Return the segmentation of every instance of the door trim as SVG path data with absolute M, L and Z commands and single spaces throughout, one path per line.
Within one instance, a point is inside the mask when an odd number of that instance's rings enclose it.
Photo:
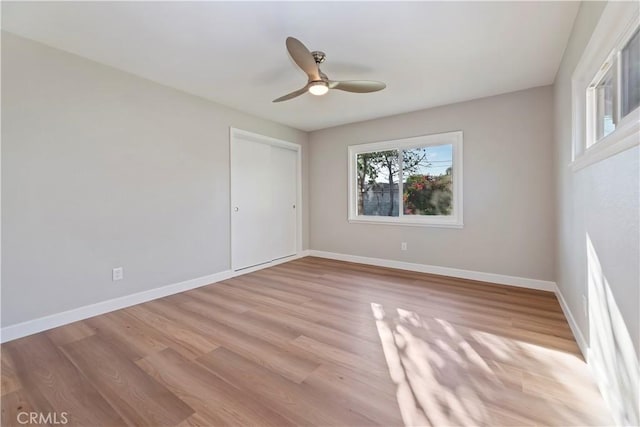
M 296 206 L 296 254 L 293 256 L 299 255 L 302 251 L 302 220 L 303 216 L 302 191 L 302 148 L 300 144 L 262 135 L 233 127 L 229 127 L 229 142 L 229 225 L 229 268 L 233 271 L 233 226 L 232 173 L 232 163 L 234 147 L 234 139 L 240 138 L 254 142 L 265 144 L 281 148 L 292 150 L 297 153 L 296 166 L 297 171 Z M 268 265 L 274 262 L 273 260 L 260 265 Z

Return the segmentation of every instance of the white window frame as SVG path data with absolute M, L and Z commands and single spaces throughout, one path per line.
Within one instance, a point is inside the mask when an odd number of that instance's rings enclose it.
M 612 132 L 599 139 L 597 137 L 597 129 L 598 125 L 597 120 L 597 94 L 596 90 L 598 86 L 610 70 L 613 70 L 615 86 L 615 101 L 613 110 L 613 120 L 617 129 L 620 119 L 619 115 L 620 97 L 621 93 L 619 89 L 619 53 L 614 50 L 605 61 L 592 80 L 585 93 L 586 99 L 586 141 L 585 139 L 586 149 L 588 149 L 595 144 L 604 141 Z
M 572 77 L 572 161 L 569 166 L 574 172 L 640 144 L 640 109 L 637 108 L 621 118 L 621 62 L 620 53 L 640 25 L 640 14 L 638 2 L 608 2 Z M 616 104 L 614 108 L 614 119 L 616 127 L 614 131 L 598 140 L 595 137 L 595 112 L 593 88 L 611 67 L 614 67 L 616 84 Z
M 349 192 L 348 222 L 353 223 L 380 224 L 394 225 L 440 227 L 449 228 L 463 228 L 463 131 L 458 131 L 427 135 L 394 140 L 348 146 L 349 172 Z M 369 152 L 392 150 L 400 150 L 427 146 L 446 145 L 452 145 L 452 205 L 452 215 L 404 215 L 402 200 L 403 191 L 402 186 L 403 181 L 401 167 L 398 179 L 398 197 L 399 216 L 395 217 L 387 216 L 366 216 L 357 214 L 358 197 L 357 182 L 357 155 Z

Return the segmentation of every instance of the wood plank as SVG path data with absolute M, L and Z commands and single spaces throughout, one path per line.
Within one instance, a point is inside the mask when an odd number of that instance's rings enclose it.
M 167 346 L 174 349 L 184 356 L 193 359 L 201 355 L 211 351 L 220 346 L 217 342 L 191 328 L 184 326 L 148 309 L 144 304 L 126 308 L 127 313 L 144 323 L 153 330 L 162 335 L 161 341 Z
M 353 369 L 336 366 L 325 363 L 305 379 L 304 384 L 317 391 L 317 394 L 338 403 L 349 402 L 349 407 L 356 408 L 357 412 L 364 414 L 379 423 L 390 426 L 403 424 L 398 406 L 388 403 L 395 400 L 395 386 L 388 377 L 383 378 L 375 375 L 368 375 L 364 378 Z
M 213 424 L 211 420 L 197 413 L 196 413 L 191 416 L 178 425 L 177 427 L 209 427 Z
M 341 330 L 333 328 L 279 311 L 268 308 L 256 308 L 245 314 L 247 317 L 253 319 L 257 322 L 272 322 L 276 323 L 281 327 L 288 328 L 291 332 L 291 339 L 295 339 L 299 336 L 304 335 L 322 342 L 356 353 L 365 352 L 374 356 L 376 353 L 380 355 L 381 351 L 378 338 L 370 340 L 365 339 L 355 334 L 350 333 L 346 333 Z
M 52 342 L 59 346 L 82 339 L 95 334 L 95 330 L 84 321 L 79 321 L 50 330 L 46 332 L 47 336 L 51 339 Z
M 315 360 L 319 363 L 326 361 L 350 368 L 363 369 L 372 374 L 383 376 L 387 374 L 387 369 L 382 365 L 362 356 L 349 352 L 337 347 L 326 344 L 303 335 L 290 342 L 290 346 L 295 348 L 304 352 L 309 359 Z
M 85 320 L 85 322 L 95 330 L 99 334 L 102 341 L 107 341 L 111 346 L 116 347 L 131 360 L 136 360 L 167 348 L 153 331 L 137 319 L 127 314 L 126 310 L 120 310 Z
M 219 348 L 197 360 L 205 367 L 228 382 L 242 388 L 251 397 L 274 409 L 299 425 L 337 426 L 351 425 L 356 426 L 377 425 L 377 423 L 363 415 L 356 412 L 351 408 L 336 404 L 321 394 L 317 394 L 310 388 L 302 384 L 296 384 L 272 373 L 244 358 L 223 348 Z
M 0 425 L 6 427 L 14 427 L 31 424 L 26 420 L 29 420 L 29 413 L 36 412 L 36 407 L 30 402 L 28 394 L 25 390 L 18 390 L 2 394 Z M 44 426 L 49 424 L 40 424 Z
M 177 352 L 169 349 L 136 362 L 145 372 L 172 391 L 175 395 L 197 411 L 198 416 L 205 418 L 212 425 L 227 425 L 250 426 L 255 425 L 279 427 L 294 425 L 289 420 L 268 407 L 257 402 L 249 397 L 245 391 L 238 388 L 232 383 L 224 381 L 201 366 L 181 357 Z
M 292 292 L 290 287 L 284 290 L 279 290 L 272 287 L 264 286 L 270 283 L 273 284 L 274 280 L 255 277 L 250 275 L 234 277 L 233 286 L 250 291 L 254 293 L 260 294 L 271 297 L 294 304 L 301 304 L 309 301 L 313 298 L 309 296 L 302 295 Z
M 241 315 L 228 310 L 221 309 L 211 310 L 211 306 L 196 299 L 191 299 L 180 304 L 180 307 L 190 312 L 195 313 L 207 318 L 238 330 L 246 334 L 263 340 L 276 345 L 282 345 L 299 336 L 300 334 L 276 323 L 268 320 L 260 322 L 255 320 L 246 313 Z
M 101 393 L 109 403 L 128 424 L 139 425 L 172 426 L 178 424 L 193 414 L 193 409 L 188 406 L 167 389 L 146 374 L 120 351 L 97 336 L 93 336 L 65 345 L 62 350 L 83 374 Z
M 2 350 L 8 352 L 14 363 L 17 374 L 20 378 L 25 395 L 35 410 L 45 413 L 66 412 L 70 415 L 69 425 L 88 426 L 104 426 L 121 425 L 125 422 L 103 397 L 52 342 L 45 334 L 41 333 L 5 344 Z
M 3 349 L 0 353 L 1 363 L 1 368 L 0 372 L 2 372 L 0 392 L 3 395 L 16 391 L 22 388 L 19 376 L 16 370 L 12 357 L 7 350 Z
M 182 322 L 206 334 L 226 348 L 241 355 L 294 382 L 302 382 L 307 375 L 317 368 L 318 364 L 313 361 L 299 357 L 282 347 L 244 333 L 238 330 L 195 313 L 184 310 L 159 300 L 146 304 L 158 313 L 162 313 L 176 322 Z
M 254 305 L 248 302 L 236 297 L 220 294 L 215 292 L 217 285 L 216 284 L 203 287 L 170 297 L 175 299 L 178 303 L 183 295 L 195 298 L 201 301 L 209 304 L 213 307 L 221 307 L 227 310 L 230 310 L 240 314 L 245 312 L 254 307 Z

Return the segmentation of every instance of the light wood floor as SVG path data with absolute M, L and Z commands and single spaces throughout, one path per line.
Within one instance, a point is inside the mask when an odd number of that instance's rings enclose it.
M 550 293 L 313 258 L 309 257 L 173 296 L 96 317 L 2 345 L 2 426 L 20 425 L 15 418 L 19 412 L 65 413 L 70 425 L 92 426 L 111 425 L 187 426 L 230 425 L 252 426 L 327 425 L 356 426 L 381 425 L 608 425 L 612 424 L 554 295 Z

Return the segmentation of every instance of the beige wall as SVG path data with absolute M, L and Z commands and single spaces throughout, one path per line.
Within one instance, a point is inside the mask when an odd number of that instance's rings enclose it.
M 552 87 L 541 87 L 528 90 L 333 128 L 312 132 L 310 136 L 310 244 L 312 249 L 326 251 L 545 280 L 554 280 L 554 196 L 552 158 Z M 464 131 L 464 228 L 459 229 L 347 223 L 348 149 L 349 145 L 459 130 Z M 407 252 L 400 251 L 401 241 L 409 243 Z
M 640 300 L 640 276 L 639 272 L 640 246 L 639 149 L 635 147 L 575 172 L 570 170 L 572 140 L 571 77 L 601 15 L 605 3 L 583 2 L 579 12 L 554 85 L 555 125 L 555 168 L 557 192 L 557 284 L 566 301 L 575 321 L 589 348 L 590 364 L 601 365 L 602 372 L 597 377 L 619 423 L 634 424 L 639 423 L 637 382 L 640 327 L 638 304 Z M 602 271 L 596 278 L 588 273 L 599 265 Z M 596 292 L 589 284 L 602 283 L 603 288 Z M 583 311 L 583 295 L 588 301 L 588 315 Z M 591 242 L 594 251 L 588 252 L 587 237 Z M 625 353 L 636 360 L 625 360 Z M 629 384 L 635 379 L 635 386 Z M 590 331 L 590 323 L 595 327 Z
M 206 101 L 58 50 L 3 32 L 2 35 L 2 327 L 85 305 L 229 269 L 229 126 L 299 143 L 303 146 L 305 178 L 303 207 L 307 213 L 307 134 Z M 111 268 L 124 266 L 124 281 L 111 282 Z M 303 224 L 306 231 L 308 214 Z

